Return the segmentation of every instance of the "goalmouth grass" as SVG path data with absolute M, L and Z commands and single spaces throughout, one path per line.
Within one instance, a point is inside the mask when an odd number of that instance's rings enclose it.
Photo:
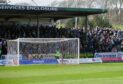
M 14 67 L 8 67 L 0 66 L 0 84 L 123 84 L 123 63 L 106 63 L 102 64 L 89 64 L 71 65 L 26 65 Z

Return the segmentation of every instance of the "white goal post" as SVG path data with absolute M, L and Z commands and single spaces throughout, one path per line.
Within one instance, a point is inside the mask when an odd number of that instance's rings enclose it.
M 13 59 L 12 58 L 17 61 L 15 65 L 26 64 L 79 64 L 80 47 L 80 43 L 79 38 L 19 38 L 15 40 L 8 40 L 7 42 L 8 52 L 6 60 L 7 59 L 11 59 L 9 58 Z

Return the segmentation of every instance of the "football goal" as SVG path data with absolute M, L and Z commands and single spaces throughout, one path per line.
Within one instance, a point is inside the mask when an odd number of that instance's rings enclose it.
M 79 38 L 19 38 L 15 40 L 9 40 L 7 41 L 8 53 L 6 57 L 7 60 L 13 60 L 14 63 L 11 63 L 15 65 L 26 64 L 79 64 L 79 55 L 80 53 Z

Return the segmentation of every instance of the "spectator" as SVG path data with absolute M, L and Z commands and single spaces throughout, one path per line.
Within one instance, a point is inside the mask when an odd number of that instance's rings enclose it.
M 122 37 L 117 35 L 123 35 L 122 32 L 123 34 L 123 32 L 107 28 L 103 29 L 105 28 L 98 28 L 98 27 L 94 29 L 90 30 L 87 32 L 82 28 L 74 29 L 76 28 L 72 29 L 66 28 L 61 28 L 59 29 L 53 26 L 46 26 L 40 25 L 39 28 L 40 38 L 80 38 L 81 48 L 81 52 L 111 52 L 111 51 L 113 52 L 118 50 L 115 48 L 121 44 L 121 40 L 123 40 L 119 38 Z M 22 25 L 19 24 L 15 25 L 8 26 L 4 25 L 0 25 L 0 38 L 10 39 L 25 38 L 36 38 L 37 36 L 37 26 L 35 25 L 24 25 L 26 24 Z M 0 46 L 2 46 L 2 53 L 6 53 L 5 54 L 7 53 L 6 49 L 7 50 L 5 46 L 7 46 L 4 42 L 2 43 L 0 43 Z

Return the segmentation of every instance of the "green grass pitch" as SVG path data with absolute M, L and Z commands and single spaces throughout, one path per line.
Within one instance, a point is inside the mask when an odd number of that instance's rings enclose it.
M 0 66 L 0 84 L 123 84 L 123 63 L 106 63 L 102 64 L 89 64 L 71 65 L 26 65 L 14 67 L 8 67 Z

